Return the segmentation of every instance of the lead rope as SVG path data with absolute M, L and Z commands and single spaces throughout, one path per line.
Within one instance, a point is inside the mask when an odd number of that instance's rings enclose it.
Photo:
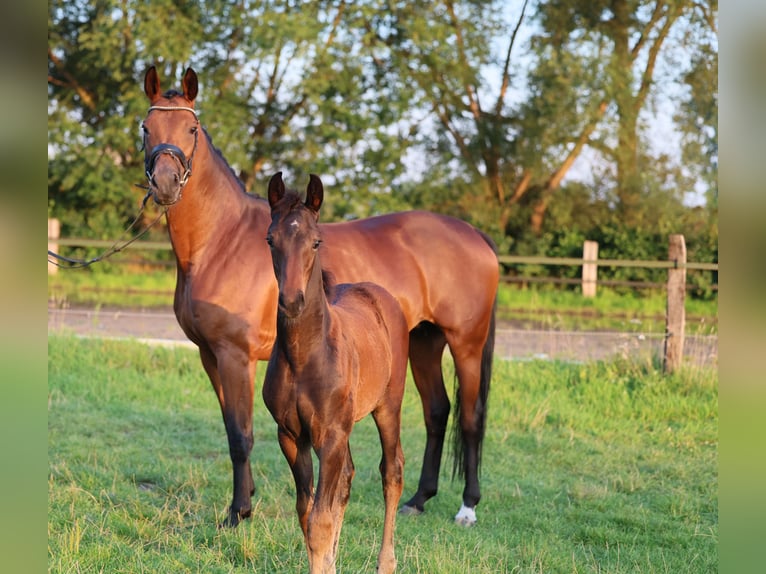
M 48 262 L 60 268 L 70 269 L 83 268 L 107 258 L 121 251 L 146 234 L 160 219 L 167 211 L 169 207 L 165 207 L 158 216 L 141 232 L 121 245 L 116 241 L 112 246 L 99 256 L 91 259 L 85 259 L 67 258 L 48 249 Z M 191 163 L 197 147 L 197 134 L 195 131 L 195 144 L 191 155 L 188 161 L 179 149 L 185 171 L 181 187 L 187 182 L 191 174 Z M 165 111 L 189 111 L 198 119 L 199 112 L 193 108 L 181 106 L 150 106 L 149 112 L 154 110 Z M 123 234 L 128 232 L 135 226 L 143 212 L 147 201 L 151 194 L 150 186 L 136 185 L 144 189 L 149 190 L 143 199 L 138 214 Z M 150 182 L 151 178 L 147 172 Z
M 92 264 L 103 260 L 125 249 L 131 244 L 143 236 L 156 224 L 167 211 L 166 206 L 153 221 L 144 229 L 138 234 L 121 244 L 119 239 L 108 249 L 100 255 L 91 259 L 78 259 L 65 257 L 48 249 L 48 262 L 60 268 L 67 269 L 73 269 L 84 268 Z M 131 231 L 139 220 L 151 195 L 151 191 L 148 191 L 143 199 L 138 213 L 131 223 L 123 233 L 123 235 Z

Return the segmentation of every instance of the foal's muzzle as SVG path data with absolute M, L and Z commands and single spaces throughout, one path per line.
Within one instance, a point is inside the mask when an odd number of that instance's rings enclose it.
M 278 306 L 287 318 L 294 319 L 298 317 L 301 314 L 305 307 L 305 297 L 303 291 L 299 291 L 291 297 L 286 297 L 284 293 L 280 292 L 278 300 Z

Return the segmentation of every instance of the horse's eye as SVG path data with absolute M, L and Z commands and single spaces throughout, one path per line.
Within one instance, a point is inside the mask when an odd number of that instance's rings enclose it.
M 143 130 L 144 134 L 148 135 L 149 133 L 149 131 L 145 125 L 145 124 L 142 123 L 141 128 Z
M 315 240 L 313 244 L 313 248 L 314 250 L 318 249 L 322 242 L 322 240 L 318 239 L 316 240 Z
M 269 246 L 273 246 L 273 239 L 271 235 L 269 235 L 266 237 L 266 241 Z
M 196 134 L 198 130 L 198 126 L 196 125 L 190 129 L 190 133 L 192 134 Z

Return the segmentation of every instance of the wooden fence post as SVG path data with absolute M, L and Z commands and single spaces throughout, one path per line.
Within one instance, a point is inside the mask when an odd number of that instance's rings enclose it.
M 58 240 L 60 236 L 60 221 L 54 218 L 52 219 L 48 218 L 48 250 L 54 252 L 58 252 Z M 49 275 L 57 273 L 58 268 L 55 264 L 48 262 L 48 273 Z
M 597 287 L 597 263 L 584 263 L 582 269 L 582 292 L 584 297 L 595 298 Z M 595 261 L 598 257 L 598 243 L 595 241 L 585 240 L 583 246 L 583 259 L 587 261 Z
M 667 295 L 666 326 L 663 367 L 664 372 L 668 373 L 672 372 L 680 366 L 683 358 L 685 324 L 686 261 L 687 255 L 684 236 L 680 234 L 671 234 L 669 238 L 669 260 L 675 262 L 676 266 L 668 270 Z

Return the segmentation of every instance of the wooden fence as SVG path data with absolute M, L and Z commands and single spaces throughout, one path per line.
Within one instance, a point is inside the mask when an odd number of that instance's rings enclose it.
M 521 277 L 502 272 L 501 280 L 505 282 L 546 282 L 581 285 L 583 297 L 596 297 L 597 285 L 665 288 L 667 294 L 665 339 L 663 363 L 666 372 L 671 372 L 680 365 L 683 354 L 685 326 L 685 301 L 687 286 L 687 270 L 718 271 L 718 263 L 696 263 L 687 261 L 684 236 L 679 234 L 669 235 L 668 259 L 660 261 L 609 259 L 598 259 L 598 242 L 584 241 L 582 258 L 502 255 L 498 257 L 501 266 L 524 265 L 542 265 L 575 266 L 581 268 L 581 278 Z M 627 267 L 657 269 L 667 269 L 667 281 L 663 283 L 632 281 L 598 280 L 598 267 Z M 62 246 L 90 247 L 107 249 L 114 244 L 110 241 L 63 238 L 58 237 L 59 226 L 57 220 L 48 220 L 48 249 L 55 252 Z M 171 250 L 171 244 L 166 241 L 139 241 L 128 246 L 129 250 Z M 57 267 L 49 263 L 49 273 L 56 273 Z

